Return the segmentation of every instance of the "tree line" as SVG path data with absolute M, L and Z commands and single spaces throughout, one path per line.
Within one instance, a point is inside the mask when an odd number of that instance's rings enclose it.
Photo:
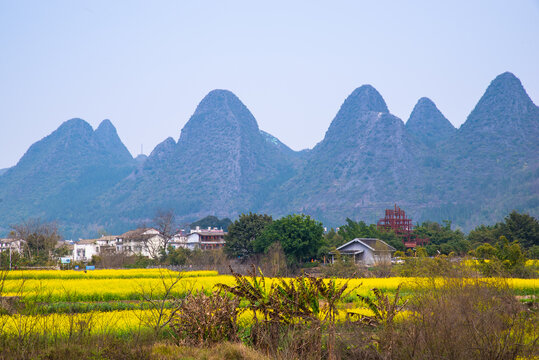
M 431 239 L 425 246 L 406 250 L 401 239 L 394 232 L 379 230 L 376 225 L 354 220 L 347 218 L 345 224 L 337 228 L 325 231 L 322 223 L 305 214 L 293 214 L 274 220 L 271 215 L 254 213 L 241 214 L 232 224 L 229 219 L 223 219 L 228 227 L 228 233 L 225 238 L 224 255 L 240 262 L 246 262 L 254 258 L 281 254 L 287 266 L 297 266 L 321 261 L 338 247 L 355 238 L 379 238 L 398 250 L 397 256 L 412 255 L 437 256 L 441 255 L 454 256 L 462 256 L 469 255 L 481 260 L 494 258 L 514 264 L 522 264 L 524 258 L 539 259 L 539 223 L 537 219 L 527 214 L 523 214 L 513 211 L 500 222 L 493 225 L 481 225 L 466 234 L 459 229 L 452 229 L 450 220 L 440 223 L 428 221 L 416 225 L 413 231 L 415 237 Z M 58 256 L 68 255 L 66 248 L 57 244 L 61 237 L 57 224 L 31 220 L 13 226 L 9 237 L 26 240 L 21 254 L 12 254 L 20 264 L 30 266 L 51 265 Z M 216 262 L 222 260 L 222 256 L 204 254 L 184 249 L 170 249 L 166 242 L 158 259 L 152 261 L 135 257 L 125 260 L 132 266 L 143 266 L 161 264 L 177 265 L 194 264 L 195 260 L 203 262 L 211 261 Z M 153 226 L 166 238 L 171 238 L 176 227 L 176 218 L 172 211 L 158 211 L 153 221 Z M 216 218 L 205 218 L 203 226 L 213 226 L 212 220 L 222 221 Z M 0 263 L 5 265 L 7 255 L 5 251 L 0 256 Z M 108 265 L 126 265 L 113 263 Z
M 297 263 L 312 259 L 319 259 L 334 249 L 355 238 L 379 238 L 401 252 L 406 250 L 401 239 L 394 232 L 379 230 L 376 225 L 350 219 L 346 219 L 346 224 L 336 229 L 331 229 L 325 233 L 321 223 L 305 215 L 289 215 L 274 221 L 270 215 L 250 213 L 241 216 L 229 226 L 226 238 L 225 252 L 232 257 L 244 259 L 267 251 L 273 243 L 279 242 L 290 263 Z M 483 245 L 477 254 L 481 254 L 481 250 L 487 244 L 494 248 L 500 241 L 518 245 L 529 258 L 539 259 L 539 221 L 532 216 L 512 211 L 503 221 L 491 226 L 482 225 L 477 227 L 467 235 L 459 229 L 452 229 L 450 220 L 441 223 L 426 221 L 414 227 L 413 234 L 418 238 L 428 238 L 430 242 L 420 251 L 425 251 L 427 256 L 446 255 L 475 255 L 474 250 Z

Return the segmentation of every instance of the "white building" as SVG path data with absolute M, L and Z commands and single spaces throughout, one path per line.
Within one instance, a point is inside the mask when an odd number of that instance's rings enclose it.
M 25 241 L 21 239 L 17 239 L 5 238 L 4 239 L 0 239 L 0 253 L 5 251 L 9 251 L 11 249 L 12 252 L 16 252 L 20 254 L 22 253 Z
M 200 227 L 196 227 L 196 229 L 192 230 L 190 234 L 187 235 L 186 240 L 186 247 L 193 250 L 198 248 L 204 250 L 208 250 L 222 248 L 225 244 L 225 238 L 226 233 L 221 229 L 213 228 L 209 227 L 206 229 L 200 229 Z
M 103 236 L 97 239 L 84 239 L 74 243 L 73 248 L 73 257 L 74 261 L 81 261 L 85 262 L 91 260 L 92 256 L 105 254 L 124 253 L 130 255 L 139 255 L 146 256 L 150 258 L 155 258 L 159 256 L 162 246 L 164 246 L 164 238 L 157 230 L 149 228 L 142 228 L 130 231 L 118 236 Z
M 223 247 L 225 243 L 225 239 L 224 238 L 226 234 L 222 229 L 213 228 L 201 229 L 197 226 L 196 228 L 191 230 L 188 235 L 178 234 L 173 237 L 169 243 L 169 245 L 175 249 L 182 247 L 190 250 L 199 249 L 205 250 L 216 249 Z
M 181 233 L 174 235 L 170 240 L 167 247 L 170 247 L 174 249 L 183 248 L 187 248 L 187 236 L 182 233 Z
M 160 234 L 158 230 L 151 228 L 141 228 L 124 233 L 118 237 L 119 242 L 117 244 L 117 251 L 146 256 L 150 258 L 155 258 L 159 257 L 165 244 L 165 237 Z
M 331 252 L 332 260 L 332 264 L 335 260 L 335 256 L 337 252 L 342 256 L 348 256 L 352 257 L 355 263 L 367 266 L 371 266 L 385 263 L 390 264 L 392 253 L 397 250 L 380 239 L 372 238 L 356 238 L 337 248 L 335 252 Z
M 113 253 L 117 251 L 118 236 L 102 236 L 101 238 L 95 239 L 82 239 L 77 242 L 74 242 L 73 247 L 73 261 L 79 261 L 86 262 L 91 260 L 92 256 L 101 254 L 106 253 Z

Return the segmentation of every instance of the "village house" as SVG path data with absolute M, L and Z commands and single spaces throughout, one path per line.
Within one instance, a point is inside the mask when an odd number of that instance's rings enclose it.
M 79 261 L 86 262 L 91 260 L 94 255 L 99 255 L 105 253 L 113 253 L 117 251 L 118 236 L 102 236 L 101 238 L 95 239 L 82 239 L 77 242 L 74 242 L 73 247 L 73 261 Z
M 218 249 L 223 247 L 225 243 L 225 239 L 224 238 L 226 234 L 222 229 L 213 228 L 209 227 L 204 230 L 200 229 L 198 226 L 187 235 L 187 247 L 192 250 L 196 248 L 203 250 L 207 250 Z
M 180 234 L 175 235 L 170 242 L 170 246 L 176 249 L 180 247 L 192 250 L 199 249 L 204 250 L 208 250 L 221 248 L 225 245 L 225 240 L 224 238 L 226 234 L 222 229 L 208 227 L 207 229 L 201 229 L 198 225 L 195 229 L 191 229 L 190 233 L 186 235 Z
M 61 258 L 68 258 L 73 261 L 74 246 L 72 240 L 58 240 L 55 246 L 55 250 L 54 250 L 56 254 L 60 254 L 56 257 Z
M 0 239 L 0 253 L 11 250 L 11 252 L 16 252 L 20 254 L 22 253 L 25 241 L 21 239 L 17 239 L 5 238 L 4 239 Z
M 164 243 L 164 238 L 157 230 L 150 228 L 142 228 L 130 231 L 120 235 L 105 236 L 95 239 L 82 239 L 74 243 L 73 248 L 73 257 L 74 261 L 81 261 L 85 262 L 91 260 L 92 256 L 97 255 L 120 253 L 131 255 L 140 255 L 152 258 L 156 258 L 160 255 L 160 251 Z
M 140 228 L 135 230 L 129 231 L 121 235 L 107 236 L 103 236 L 97 239 L 82 239 L 73 244 L 73 260 L 86 262 L 91 260 L 92 256 L 97 255 L 117 253 L 122 253 L 132 255 L 141 255 L 154 259 L 160 256 L 165 244 L 165 238 L 156 229 L 150 228 Z M 173 236 L 168 242 L 166 246 L 174 249 L 183 248 L 192 250 L 197 249 L 206 250 L 222 248 L 225 243 L 224 236 L 227 234 L 221 229 L 213 228 L 201 229 L 198 227 L 190 231 L 187 235 L 182 232 Z
M 397 250 L 380 239 L 372 238 L 356 238 L 339 247 L 335 251 L 330 253 L 332 258 L 330 262 L 334 263 L 336 254 L 338 253 L 343 257 L 348 256 L 353 259 L 354 263 L 369 266 L 381 264 L 387 264 L 391 263 L 391 255 Z
M 118 237 L 119 242 L 117 244 L 117 251 L 127 253 L 145 256 L 153 259 L 159 257 L 162 249 L 165 243 L 165 237 L 160 234 L 158 230 L 151 228 L 140 228 L 135 230 L 129 231 L 123 234 Z
M 170 239 L 168 243 L 168 247 L 173 249 L 175 250 L 179 248 L 187 248 L 186 243 L 187 245 L 187 238 L 186 234 L 181 231 L 180 233 L 176 234 Z

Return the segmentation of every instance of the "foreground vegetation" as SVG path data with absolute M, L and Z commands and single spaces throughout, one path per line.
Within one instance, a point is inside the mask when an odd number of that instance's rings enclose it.
M 163 248 L 158 258 L 150 259 L 135 254 L 113 253 L 94 256 L 91 263 L 99 268 L 122 267 L 138 268 L 88 271 L 61 270 L 1 270 L 0 278 L 0 359 L 193 359 L 261 359 L 265 358 L 292 359 L 531 359 L 538 356 L 539 338 L 537 303 L 539 264 L 536 259 L 539 223 L 535 218 L 513 212 L 500 224 L 475 229 L 467 236 L 449 224 L 424 223 L 416 227 L 417 236 L 430 238 L 428 246 L 393 253 L 396 264 L 380 263 L 369 268 L 360 267 L 335 251 L 336 247 L 356 237 L 378 237 L 399 248 L 403 243 L 392 233 L 380 233 L 375 226 L 350 220 L 336 231 L 323 232 L 322 224 L 305 215 L 292 215 L 276 220 L 266 215 L 244 214 L 230 226 L 225 249 L 209 251 Z M 0 254 L 0 265 L 5 267 L 56 265 L 56 257 L 66 255 L 66 248 L 54 247 L 59 237 L 56 227 L 38 222 L 30 222 L 14 229 L 16 237 L 26 239 L 22 254 Z M 172 236 L 173 216 L 170 212 L 155 225 L 163 235 Z M 321 265 L 330 252 L 336 258 L 335 263 Z M 177 272 L 181 268 L 200 271 Z
M 267 278 L 262 273 L 222 275 L 212 271 L 180 273 L 161 269 L 138 269 L 132 270 L 58 271 L 3 271 L 0 284 L 0 343 L 2 359 L 47 359 L 80 358 L 141 359 L 220 358 L 243 359 L 278 358 L 336 359 L 361 358 L 384 359 L 426 359 L 439 358 L 470 359 L 497 358 L 501 359 L 528 358 L 538 355 L 537 280 L 459 277 L 410 277 L 325 279 L 304 275 L 294 278 Z

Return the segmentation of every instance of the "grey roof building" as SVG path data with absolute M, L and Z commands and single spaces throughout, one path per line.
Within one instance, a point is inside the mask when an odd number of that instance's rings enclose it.
M 371 266 L 383 263 L 390 263 L 392 253 L 397 250 L 380 239 L 372 238 L 356 238 L 337 248 L 336 251 L 331 253 L 332 259 L 332 264 L 335 260 L 335 256 L 337 252 L 342 256 L 348 256 L 352 257 L 355 263 L 367 266 Z

